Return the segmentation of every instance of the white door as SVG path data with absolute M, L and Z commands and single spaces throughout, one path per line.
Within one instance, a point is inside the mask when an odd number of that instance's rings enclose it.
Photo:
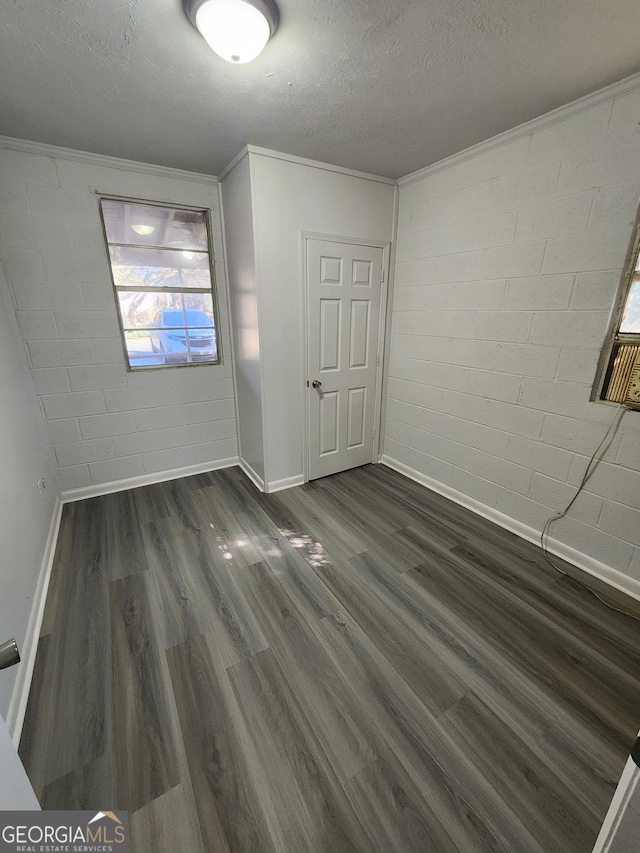
M 308 377 L 309 449 L 309 479 L 314 479 L 371 462 L 373 457 L 374 414 L 383 253 L 381 248 L 339 242 L 307 239 Z

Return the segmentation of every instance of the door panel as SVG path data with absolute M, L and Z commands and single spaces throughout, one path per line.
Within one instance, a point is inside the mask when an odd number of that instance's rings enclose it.
M 378 325 L 379 321 L 383 251 L 379 248 L 345 243 L 308 239 L 307 244 L 308 353 L 309 377 L 308 401 L 309 421 L 309 478 L 313 479 L 372 462 Z M 322 384 L 317 389 L 310 386 L 314 379 Z
M 338 257 L 323 256 L 321 259 L 321 270 L 320 274 L 322 284 L 333 284 L 342 285 L 342 259 Z
M 341 310 L 342 306 L 341 301 L 336 299 L 321 299 L 320 304 L 320 332 L 321 346 L 319 367 L 322 371 L 335 370 L 339 368 L 339 354 Z
M 339 408 L 339 399 L 340 391 L 324 393 L 320 395 L 319 409 L 320 425 L 320 439 L 319 456 L 325 456 L 328 454 L 334 454 L 338 451 L 339 441 L 339 420 L 338 416 Z
M 352 281 L 354 286 L 363 286 L 372 287 L 372 279 L 373 265 L 371 261 L 366 261 L 354 259 L 352 266 Z
M 368 364 L 369 346 L 369 336 L 370 326 L 369 322 L 370 312 L 370 301 L 358 300 L 352 300 L 351 305 L 351 326 L 350 349 L 350 368 L 366 368 Z
M 364 435 L 366 404 L 366 388 L 349 389 L 348 416 L 347 441 L 347 448 L 353 448 L 362 446 L 364 442 Z

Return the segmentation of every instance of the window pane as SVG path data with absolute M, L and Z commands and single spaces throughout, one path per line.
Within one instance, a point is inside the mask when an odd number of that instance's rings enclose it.
M 210 294 L 187 294 L 118 292 L 118 296 L 125 329 L 125 338 L 131 366 L 150 366 L 154 364 L 174 364 L 217 360 L 217 339 L 213 319 L 213 306 Z
M 213 305 L 211 293 L 185 293 L 137 291 L 118 291 L 118 298 L 124 330 L 131 330 L 145 328 L 169 328 L 181 326 L 212 328 L 214 324 L 213 315 Z
M 106 200 L 102 200 L 102 210 L 108 242 L 143 245 L 208 250 L 205 215 L 203 211 L 180 210 L 145 204 Z
M 101 203 L 113 280 L 129 367 L 140 368 L 177 364 L 220 363 L 214 310 L 213 277 L 208 244 L 208 222 L 206 211 L 173 209 L 162 205 L 103 199 Z
M 153 348 L 149 331 L 134 331 L 130 332 L 125 332 L 125 342 L 129 358 L 130 365 L 133 367 L 147 367 L 155 365 L 163 365 L 165 362 L 161 354 L 156 353 Z
M 175 328 L 170 331 L 137 331 L 125 332 L 125 339 L 131 367 L 145 367 L 175 364 L 186 364 L 213 361 L 217 359 L 217 344 L 214 330 Z
M 207 290 L 211 288 L 211 283 L 208 254 L 184 251 L 177 252 L 164 249 L 109 246 L 115 286 L 138 287 L 199 287 Z
M 640 333 L 640 276 L 635 276 L 627 297 L 624 313 L 620 328 L 620 333 Z
M 210 269 L 207 263 L 206 268 L 196 269 L 198 268 L 188 269 L 183 268 L 181 271 L 183 286 L 191 288 L 202 288 L 207 290 L 211 288 L 211 278 Z

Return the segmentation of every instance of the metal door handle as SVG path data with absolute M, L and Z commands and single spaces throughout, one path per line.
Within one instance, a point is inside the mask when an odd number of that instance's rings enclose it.
M 11 666 L 20 662 L 20 657 L 17 645 L 15 639 L 12 639 L 0 645 L 0 670 Z
M 315 390 L 316 389 L 320 388 L 322 384 L 321 381 L 317 380 L 313 380 L 312 382 L 312 386 Z

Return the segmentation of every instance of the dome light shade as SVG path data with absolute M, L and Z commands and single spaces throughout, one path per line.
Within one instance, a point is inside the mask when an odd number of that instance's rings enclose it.
M 140 223 L 132 224 L 131 227 L 133 231 L 142 236 L 147 236 L 153 233 L 155 229 L 155 227 L 151 225 Z
M 248 62 L 257 57 L 278 27 L 278 11 L 273 0 L 185 0 L 185 10 L 190 20 L 217 54 L 228 61 L 238 64 Z

